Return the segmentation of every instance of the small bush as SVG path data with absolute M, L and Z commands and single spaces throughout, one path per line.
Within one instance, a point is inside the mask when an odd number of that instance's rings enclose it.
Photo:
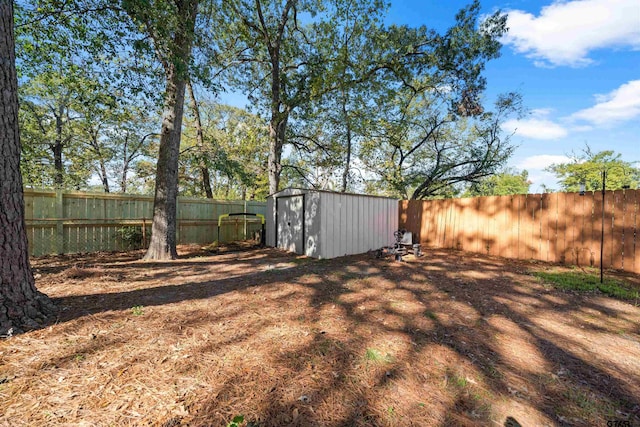
M 142 228 L 139 226 L 125 226 L 127 227 L 118 228 L 116 231 L 116 235 L 119 240 L 123 243 L 126 249 L 138 249 L 142 248 L 143 238 Z

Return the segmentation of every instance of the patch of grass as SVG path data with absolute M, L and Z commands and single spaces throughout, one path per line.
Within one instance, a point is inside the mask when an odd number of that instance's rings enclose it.
M 452 372 L 448 370 L 446 377 L 447 382 L 460 389 L 464 389 L 468 385 L 468 381 L 465 377 L 454 372 Z
M 433 312 L 429 310 L 427 310 L 424 312 L 424 316 L 433 320 L 437 320 L 437 315 Z
M 596 401 L 590 396 L 586 393 L 579 389 L 569 389 L 564 393 L 564 397 L 568 399 L 578 407 L 580 408 L 580 415 L 584 416 L 588 416 L 592 415 L 596 413 L 598 409 L 598 405 Z
M 344 280 L 348 281 L 353 279 L 357 279 L 360 278 L 360 274 L 359 273 L 351 272 L 342 272 L 340 273 L 339 274 L 341 279 Z
M 140 316 L 144 314 L 143 306 L 142 305 L 138 305 L 131 308 L 131 311 L 134 316 Z
M 580 272 L 571 272 L 533 272 L 535 276 L 551 284 L 560 289 L 590 292 L 598 290 L 606 295 L 622 299 L 631 300 L 636 300 L 640 298 L 640 292 L 632 288 L 627 284 L 619 280 L 604 277 L 604 283 L 600 283 L 599 275 Z
M 366 351 L 365 355 L 365 359 L 369 361 L 380 363 L 384 363 L 391 362 L 393 361 L 393 357 L 391 355 L 387 354 L 388 355 L 383 355 L 380 351 L 374 348 L 368 348 Z
M 236 415 L 227 425 L 227 427 L 240 427 L 240 426 L 244 421 L 244 416 L 242 415 Z
M 496 366 L 492 365 L 488 365 L 486 369 L 487 375 L 492 378 L 496 379 L 500 379 L 504 378 L 502 373 Z

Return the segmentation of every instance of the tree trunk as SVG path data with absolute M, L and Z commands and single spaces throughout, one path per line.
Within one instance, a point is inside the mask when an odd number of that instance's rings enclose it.
M 270 123 L 270 138 L 268 162 L 269 193 L 272 194 L 276 193 L 279 189 L 280 176 L 282 171 L 281 158 L 286 136 L 285 135 L 288 117 L 286 115 L 279 113 L 275 113 L 272 117 Z
M 62 188 L 64 179 L 64 172 L 62 158 L 63 143 L 62 142 L 62 131 L 63 127 L 62 120 L 62 113 L 63 115 L 62 107 L 60 107 L 56 116 L 56 138 L 55 142 L 51 147 L 53 153 L 54 161 L 54 167 L 55 173 L 54 180 L 54 184 L 56 188 Z
M 272 117 L 271 122 L 269 125 L 269 194 L 273 194 L 277 192 L 280 185 L 280 174 L 282 171 L 282 166 L 281 162 L 282 156 L 283 136 L 280 135 L 279 128 L 286 128 L 286 123 L 283 127 L 278 121 L 278 117 Z
M 99 137 L 99 131 L 90 131 L 91 136 L 92 140 L 91 145 L 95 152 L 99 160 L 99 171 L 103 189 L 105 193 L 110 193 L 110 190 L 106 165 L 98 139 Z
M 199 162 L 202 178 L 202 187 L 203 187 L 207 198 L 212 199 L 213 195 L 211 187 L 209 171 L 206 164 L 203 159 L 205 152 L 204 148 L 203 131 L 199 107 L 192 87 L 190 79 L 187 83 L 187 88 L 190 99 L 195 120 L 196 132 L 196 141 L 198 149 Z
M 108 179 L 107 171 L 105 162 L 103 158 L 100 158 L 100 162 L 99 160 L 100 166 L 101 177 L 103 188 L 105 192 L 106 193 L 110 193 L 110 189 Z
M 280 73 L 280 43 L 284 26 L 280 26 L 277 42 L 269 42 L 267 39 L 271 65 L 271 115 L 269 127 L 270 139 L 268 161 L 268 171 L 269 193 L 274 195 L 279 189 L 280 176 L 282 171 L 281 158 L 283 149 L 286 138 L 286 130 L 289 113 L 289 109 L 282 101 L 282 88 L 283 82 Z M 282 18 L 281 22 L 285 22 L 288 17 L 288 12 L 283 12 Z M 290 2 L 288 0 L 287 8 Z
M 348 100 L 347 95 L 343 87 L 342 94 L 342 109 L 343 117 L 345 121 L 346 133 L 346 155 L 344 168 L 342 178 L 342 185 L 341 192 L 346 193 L 349 181 L 350 168 L 352 145 L 352 136 L 351 123 L 347 106 Z
M 167 74 L 167 81 L 158 159 L 155 185 L 154 212 L 151 234 L 150 245 L 144 258 L 148 260 L 164 260 L 177 258 L 176 239 L 177 207 L 178 177 L 178 163 L 185 90 L 186 83 L 174 66 Z
M 20 145 L 18 119 L 17 79 L 15 65 L 15 45 L 13 33 L 13 2 L 9 0 L 0 0 L 0 336 L 9 336 L 30 329 L 39 327 L 51 316 L 55 314 L 55 307 L 47 296 L 37 291 L 29 262 L 27 237 L 24 216 L 24 202 L 22 182 L 20 171 Z
M 129 135 L 127 135 L 124 142 L 123 153 L 123 165 L 121 177 L 121 193 L 126 193 L 127 189 L 129 163 L 128 151 L 128 147 Z
M 204 190 L 206 194 L 206 198 L 211 199 L 213 199 L 213 194 L 212 189 L 209 169 L 206 167 L 201 167 L 202 183 Z
M 150 245 L 144 258 L 146 260 L 165 260 L 178 258 L 176 246 L 178 175 L 178 164 L 186 83 L 188 79 L 188 67 L 198 5 L 198 0 L 189 0 L 176 3 L 179 23 L 172 38 L 169 56 L 164 58 L 164 67 L 166 82 L 166 87 L 164 97 L 164 107 L 155 185 L 154 212 L 151 234 Z

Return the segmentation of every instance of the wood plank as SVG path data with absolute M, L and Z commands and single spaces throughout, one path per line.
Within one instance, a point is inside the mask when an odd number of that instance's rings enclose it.
M 549 261 L 550 255 L 549 251 L 550 247 L 550 242 L 549 235 L 550 227 L 549 225 L 551 214 L 549 210 L 549 203 L 551 198 L 551 195 L 547 193 L 543 193 L 540 197 L 540 203 L 539 218 L 538 218 L 540 226 L 540 259 L 547 262 Z
M 637 197 L 640 192 L 637 190 L 625 190 L 624 195 L 624 232 L 623 237 L 624 241 L 623 246 L 623 270 L 631 272 L 636 272 L 640 269 L 640 265 L 636 266 L 635 263 L 637 247 L 636 238 L 637 240 L 637 229 L 636 225 L 637 215 L 638 201 Z
M 517 224 L 514 224 L 513 218 L 514 218 L 513 206 L 514 202 L 513 196 L 509 195 L 510 196 L 504 196 L 502 201 L 503 217 L 502 221 L 503 225 L 503 237 L 502 235 L 503 242 L 501 245 L 500 256 L 507 258 L 515 258 L 514 254 L 517 253 L 517 246 L 514 247 L 514 233 L 517 237 Z
M 528 259 L 541 260 L 540 249 L 541 244 L 540 239 L 540 221 L 539 217 L 540 213 L 540 194 L 531 194 L 527 196 L 528 204 L 529 238 L 529 244 Z
M 587 236 L 591 237 L 591 228 L 589 225 L 591 205 L 589 204 L 589 200 L 586 194 L 582 196 L 578 193 L 574 193 L 575 214 L 574 229 L 575 256 L 574 262 L 579 266 L 584 267 L 590 265 L 591 255 L 590 249 L 588 245 L 589 240 Z
M 603 266 L 605 269 L 613 267 L 612 258 L 613 250 L 614 246 L 613 241 L 614 238 L 613 233 L 613 224 L 614 202 L 614 191 L 607 191 L 605 195 L 604 224 L 603 259 Z
M 444 199 L 443 202 L 444 226 L 443 231 L 443 239 L 442 248 L 452 248 L 452 240 L 451 236 L 453 227 L 452 214 L 452 206 L 451 199 Z
M 472 252 L 476 250 L 477 217 L 476 207 L 477 209 L 477 198 L 466 198 L 464 205 L 464 213 L 463 211 L 465 225 L 464 236 L 462 239 L 462 250 Z
M 557 200 L 556 245 L 555 243 L 557 262 L 565 264 L 570 261 L 566 258 L 567 223 L 569 220 L 566 211 L 568 200 L 568 193 L 558 193 Z
M 625 220 L 624 197 L 624 190 L 617 190 L 612 193 L 612 239 L 611 243 L 612 247 L 611 251 L 611 264 L 614 269 L 623 269 L 624 231 Z
M 426 247 L 432 246 L 431 245 L 432 215 L 433 208 L 431 203 L 427 201 L 423 201 L 420 205 L 421 215 L 421 223 L 420 227 L 421 231 L 420 238 L 420 243 Z
M 516 239 L 514 247 L 515 251 L 515 259 L 524 259 L 526 251 L 525 238 L 525 234 L 523 218 L 526 213 L 526 206 L 527 196 L 524 194 L 513 196 L 513 206 L 515 210 Z
M 601 193 L 602 192 L 596 191 L 592 193 L 593 199 L 593 210 L 591 226 L 592 232 L 592 237 L 590 246 L 594 261 L 593 266 L 600 269 L 600 258 L 601 236 L 601 229 L 603 209 L 603 203 Z
M 598 215 L 596 214 L 595 201 L 596 193 L 592 192 L 588 192 L 583 196 L 584 200 L 584 212 L 583 233 L 584 241 L 583 239 L 584 256 L 589 258 L 587 259 L 585 265 L 593 267 L 596 265 L 596 261 L 599 244 L 599 235 L 595 236 L 593 233 L 593 224 L 598 222 Z
M 464 250 L 468 238 L 469 228 L 468 212 L 469 210 L 469 199 L 467 198 L 456 199 L 455 207 L 456 214 L 458 217 L 456 223 L 456 232 L 454 242 L 454 247 L 458 250 Z

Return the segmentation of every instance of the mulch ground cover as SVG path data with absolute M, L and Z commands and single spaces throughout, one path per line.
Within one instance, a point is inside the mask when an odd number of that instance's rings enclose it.
M 455 251 L 427 250 L 423 258 L 406 257 L 403 263 L 366 254 L 329 260 L 307 259 L 271 249 L 259 249 L 240 246 L 205 251 L 197 247 L 180 247 L 180 259 L 167 262 L 141 262 L 142 252 L 46 257 L 32 260 L 38 288 L 50 296 L 59 307 L 59 319 L 43 329 L 0 340 L 0 426 L 123 426 L 225 426 L 235 417 L 242 414 L 244 426 L 473 426 L 477 425 L 572 426 L 640 425 L 640 309 L 636 302 L 616 300 L 597 293 L 578 293 L 557 290 L 534 276 L 533 272 L 565 267 L 501 259 Z M 625 276 L 621 278 L 640 288 L 638 276 Z

